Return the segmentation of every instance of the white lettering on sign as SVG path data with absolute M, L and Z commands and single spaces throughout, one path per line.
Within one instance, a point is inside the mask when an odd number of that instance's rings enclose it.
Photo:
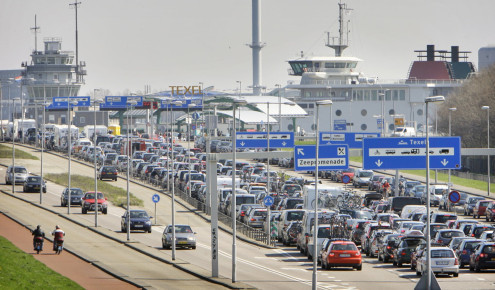
M 121 97 L 107 97 L 107 102 L 117 102 L 117 103 L 121 102 Z
M 346 164 L 346 159 L 344 158 L 319 158 L 318 161 L 318 166 L 345 166 Z M 315 167 L 316 165 L 316 159 L 298 159 L 298 166 L 301 167 Z

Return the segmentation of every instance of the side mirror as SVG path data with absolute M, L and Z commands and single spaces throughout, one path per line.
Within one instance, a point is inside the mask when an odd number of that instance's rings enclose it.
M 150 219 L 154 218 L 152 217 L 154 216 L 149 216 Z
M 107 197 L 103 198 L 106 200 L 107 200 Z

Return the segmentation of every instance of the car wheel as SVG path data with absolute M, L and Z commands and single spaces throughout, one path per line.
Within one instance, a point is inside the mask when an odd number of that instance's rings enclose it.
M 196 249 L 196 246 L 194 246 L 190 247 L 194 250 Z
M 397 262 L 393 261 L 393 266 L 397 266 Z
M 389 261 L 389 258 L 386 256 L 383 257 L 383 262 L 386 263 L 390 262 Z
M 363 270 L 362 269 L 362 265 L 360 265 L 355 268 L 359 271 Z
M 152 232 L 151 228 L 148 230 L 147 231 L 148 233 L 151 233 Z M 145 231 L 145 232 L 146 232 L 146 231 Z
M 382 259 L 380 254 L 378 254 L 378 261 L 382 261 L 384 259 Z
M 398 262 L 397 265 L 399 268 L 402 267 L 402 263 L 400 262 Z
M 103 209 L 102 212 L 103 214 L 107 214 L 107 209 Z
M 460 275 L 457 273 L 453 273 L 453 277 L 458 277 Z
M 480 272 L 481 270 L 479 266 L 480 265 L 476 265 L 475 263 L 474 267 L 474 271 L 476 272 Z
M 420 272 L 416 270 L 416 274 L 417 276 L 421 276 L 421 272 Z
M 474 271 L 473 265 L 472 267 L 470 263 L 469 267 L 469 271 Z

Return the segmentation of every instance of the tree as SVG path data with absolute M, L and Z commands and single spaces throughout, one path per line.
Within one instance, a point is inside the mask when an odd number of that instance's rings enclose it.
M 449 108 L 457 108 L 456 112 L 452 112 L 451 126 L 452 130 L 452 136 L 461 136 L 462 147 L 469 148 L 477 148 L 486 147 L 487 141 L 487 112 L 481 109 L 482 106 L 488 106 L 494 111 L 490 112 L 490 144 L 495 144 L 495 124 L 491 121 L 495 119 L 495 65 L 470 78 L 463 85 L 447 98 L 444 104 L 439 105 L 438 112 L 439 122 L 438 120 L 439 131 L 448 134 L 449 130 Z

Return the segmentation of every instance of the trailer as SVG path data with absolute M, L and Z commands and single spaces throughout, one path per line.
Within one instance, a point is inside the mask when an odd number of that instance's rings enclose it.
M 108 130 L 107 126 L 101 125 L 95 125 L 97 126 L 91 125 L 86 125 L 83 130 L 84 134 L 86 137 L 87 138 L 93 142 L 93 144 L 95 143 L 94 132 L 96 126 L 96 136 L 106 135 L 108 134 Z

